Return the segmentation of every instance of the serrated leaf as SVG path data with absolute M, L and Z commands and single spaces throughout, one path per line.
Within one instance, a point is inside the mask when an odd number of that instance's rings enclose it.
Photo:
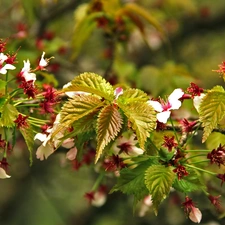
M 219 86 L 217 86 L 208 92 L 201 102 L 199 109 L 199 119 L 202 123 L 203 129 L 203 135 L 202 142 L 205 142 L 210 134 L 211 134 L 212 130 L 217 127 L 217 126 L 225 116 L 225 92 L 223 88 Z
M 122 124 L 123 122 L 122 117 L 116 106 L 112 105 L 108 105 L 102 109 L 99 115 L 99 117 L 97 121 L 97 150 L 96 154 L 95 163 L 97 162 L 105 147 L 110 141 L 114 140 L 117 135 L 121 129 L 122 128 Z
M 181 192 L 186 193 L 195 191 L 199 190 L 203 190 L 205 189 L 205 185 L 203 185 L 203 184 L 200 177 L 196 174 L 196 172 L 192 170 L 188 170 L 189 175 L 184 177 L 181 179 L 180 180 L 176 177 L 175 181 L 174 179 L 173 187 L 177 190 Z
M 13 127 L 15 125 L 14 121 L 15 121 L 18 115 L 18 112 L 16 108 L 14 108 L 16 107 L 8 103 L 6 105 L 5 103 L 3 107 L 2 108 L 2 112 L 0 120 L 0 125 L 2 126 L 9 127 Z
M 132 127 L 136 133 L 140 147 L 143 149 L 145 149 L 144 145 L 151 132 L 153 131 L 156 125 L 156 114 L 153 108 L 145 102 L 134 102 L 130 104 L 126 104 L 126 105 L 119 102 L 118 103 L 119 107 L 121 108 L 128 119 L 131 123 Z
M 61 123 L 66 126 L 70 126 L 71 125 L 76 121 L 93 112 L 98 108 L 102 107 L 104 103 L 98 98 L 94 96 L 90 95 L 77 95 L 73 97 L 75 98 L 70 99 L 64 104 L 60 113 L 61 115 Z
M 118 178 L 117 183 L 112 189 L 110 192 L 120 191 L 125 194 L 130 195 L 134 195 L 135 202 L 142 200 L 143 198 L 149 194 L 149 192 L 145 184 L 145 172 L 147 168 L 151 165 L 156 163 L 154 158 L 146 160 L 136 167 L 134 169 L 130 168 L 125 168 L 120 171 L 120 175 Z
M 118 101 L 123 104 L 128 104 L 132 102 L 138 101 L 147 102 L 149 99 L 148 95 L 144 92 L 138 89 L 129 88 L 125 90 L 122 95 L 119 96 L 117 101 Z
M 160 204 L 168 195 L 170 191 L 170 189 L 173 183 L 175 178 L 175 174 L 172 170 L 171 167 L 166 167 L 162 165 L 153 165 L 148 168 L 145 173 L 145 182 L 146 186 L 148 189 L 153 201 L 153 209 L 156 215 L 157 215 L 158 212 L 158 208 Z
M 90 93 L 98 95 L 108 100 L 112 101 L 114 98 L 114 91 L 112 86 L 103 78 L 99 75 L 94 73 L 86 72 L 85 72 L 76 77 L 72 80 L 71 85 L 67 88 L 63 89 L 64 92 L 71 91 L 81 91 Z
M 27 146 L 30 154 L 30 165 L 32 165 L 33 159 L 32 160 L 32 155 L 34 144 L 34 133 L 31 126 L 27 120 L 27 124 L 28 126 L 20 128 L 20 131 L 25 140 Z
M 2 112 L 4 106 L 7 100 L 8 99 L 4 96 L 0 97 L 0 112 Z

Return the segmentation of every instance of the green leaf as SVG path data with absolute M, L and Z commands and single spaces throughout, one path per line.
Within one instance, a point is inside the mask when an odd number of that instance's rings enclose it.
M 173 172 L 171 167 L 166 167 L 162 165 L 153 165 L 148 168 L 145 173 L 145 184 L 149 191 L 152 196 L 153 204 L 153 209 L 156 215 L 157 215 L 158 211 L 158 208 L 160 204 L 168 195 L 171 187 L 175 178 L 175 173 Z
M 114 140 L 117 135 L 121 129 L 123 121 L 120 113 L 118 110 L 117 106 L 113 105 L 108 105 L 102 109 L 99 115 L 99 117 L 97 121 L 97 150 L 96 154 L 95 163 L 97 162 L 105 147 L 110 141 Z
M 0 125 L 2 126 L 9 127 L 13 127 L 15 125 L 14 121 L 16 120 L 18 113 L 17 109 L 12 105 L 8 103 L 6 104 L 2 107 L 2 112 L 0 120 Z
M 217 127 L 217 126 L 225 116 L 225 93 L 224 89 L 220 86 L 216 86 L 206 94 L 201 103 L 199 109 L 199 119 L 202 123 L 203 129 L 203 135 L 202 142 L 205 142 L 210 134 L 211 134 L 212 130 Z
M 145 102 L 138 101 L 140 102 L 133 102 L 129 104 L 123 104 L 119 102 L 118 103 L 119 107 L 121 108 L 128 119 L 131 123 L 132 127 L 136 133 L 140 147 L 143 149 L 145 149 L 144 145 L 151 132 L 153 131 L 156 125 L 156 114 L 153 108 Z
M 149 194 L 149 192 L 145 184 L 145 172 L 151 165 L 156 163 L 156 159 L 151 158 L 142 162 L 141 164 L 134 168 L 125 168 L 120 171 L 120 175 L 118 178 L 117 183 L 112 189 L 110 192 L 120 191 L 125 194 L 130 195 L 134 195 L 134 198 L 135 202 L 142 200 L 143 198 Z
M 32 157 L 32 154 L 34 146 L 34 133 L 31 126 L 27 120 L 27 122 L 28 126 L 26 127 L 22 127 L 21 126 L 20 131 L 25 140 L 27 146 L 30 153 L 30 164 L 31 166 L 33 161 Z
M 138 89 L 135 89 L 129 88 L 125 90 L 122 95 L 119 96 L 117 101 L 118 101 L 123 104 L 128 104 L 136 101 L 136 102 L 138 101 L 147 102 L 149 99 L 148 95 L 144 92 Z
M 205 186 L 202 182 L 200 176 L 198 176 L 196 172 L 192 170 L 187 170 L 189 174 L 189 175 L 184 177 L 180 180 L 176 177 L 175 181 L 174 179 L 173 187 L 177 190 L 181 192 L 186 193 L 195 191 L 200 190 L 205 190 Z
M 114 91 L 112 86 L 104 79 L 99 75 L 94 73 L 86 72 L 85 72 L 76 77 L 72 80 L 71 85 L 67 88 L 63 89 L 64 92 L 71 91 L 80 91 L 87 92 L 98 95 L 108 100 L 112 101 L 114 98 Z
M 64 104 L 60 113 L 61 115 L 61 121 L 62 125 L 66 126 L 70 126 L 76 121 L 93 112 L 97 109 L 103 106 L 104 103 L 98 98 L 94 96 L 90 95 L 77 95 L 73 97 L 75 98 L 70 99 Z

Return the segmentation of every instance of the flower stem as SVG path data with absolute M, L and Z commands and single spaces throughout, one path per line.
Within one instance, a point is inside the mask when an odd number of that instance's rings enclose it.
M 215 173 L 207 170 L 201 169 L 203 168 L 196 167 L 188 164 L 184 164 L 184 166 L 194 169 L 198 170 L 199 171 L 207 173 L 214 176 L 217 174 Z
M 95 182 L 91 190 L 92 191 L 96 191 L 100 185 L 100 184 L 103 179 L 105 175 L 105 172 L 101 172 Z

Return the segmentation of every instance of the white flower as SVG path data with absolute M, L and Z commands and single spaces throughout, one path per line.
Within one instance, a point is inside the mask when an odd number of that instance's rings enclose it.
M 144 153 L 144 149 L 143 151 L 142 149 L 137 147 L 136 145 L 138 141 L 134 139 L 137 137 L 133 134 L 129 136 L 131 137 L 126 137 L 126 135 L 120 137 L 116 140 L 114 146 L 113 144 L 113 149 L 116 154 L 122 153 L 124 154 L 120 156 L 122 157 L 123 155 L 127 157 L 127 154 L 131 156 L 136 156 L 140 155 Z
M 72 98 L 77 95 L 90 95 L 90 93 L 81 91 L 69 91 L 64 93 L 69 97 Z M 63 86 L 63 89 L 65 89 L 71 86 L 72 85 L 71 82 L 69 82 Z
M 96 191 L 98 192 L 95 192 L 93 197 L 95 198 L 91 201 L 91 203 L 92 205 L 98 207 L 100 207 L 105 204 L 105 203 L 107 199 L 106 193 L 105 193 L 101 191 Z
M 170 95 L 169 94 L 168 101 L 164 103 L 164 101 L 162 104 L 157 101 L 148 100 L 148 104 L 151 105 L 155 110 L 156 111 L 160 113 L 157 113 L 157 120 L 162 123 L 166 123 L 171 114 L 171 110 L 179 109 L 181 106 L 181 101 L 179 100 L 184 94 L 185 93 L 181 90 L 183 89 L 177 88 L 179 89 L 175 89 Z
M 24 59 L 23 63 L 24 61 L 24 66 L 21 71 L 20 73 L 23 78 L 24 78 L 26 82 L 33 80 L 33 84 L 36 80 L 36 74 L 32 73 L 30 73 L 31 69 L 30 66 L 30 62 L 29 60 L 25 61 Z
M 5 170 L 2 168 L 0 168 L 0 179 L 4 179 L 12 177 L 8 175 L 7 175 Z
M 196 108 L 197 112 L 199 112 L 199 108 L 203 98 L 205 97 L 205 94 L 202 93 L 200 96 L 195 96 L 193 100 L 194 107 Z
M 4 55 L 6 54 L 0 53 L 0 74 L 6 74 L 7 72 L 7 70 L 14 70 L 16 67 L 11 64 L 5 64 L 3 67 L 3 63 L 6 62 L 4 61 L 8 59 L 8 56 Z
M 43 68 L 47 66 L 48 64 L 48 60 L 44 59 L 45 52 L 43 52 L 41 58 L 41 60 L 39 62 L 39 67 Z
M 52 128 L 46 131 L 48 134 L 39 133 L 35 135 L 34 140 L 38 139 L 39 140 L 42 142 L 42 145 L 38 147 L 36 154 L 37 158 L 41 160 L 46 159 L 52 154 L 59 145 L 61 143 L 60 138 L 62 138 L 64 134 L 64 132 L 66 128 L 57 133 L 53 138 L 52 135 L 59 127 L 60 125 L 59 121 L 60 119 L 60 115 L 59 113 L 56 117 L 55 121 Z

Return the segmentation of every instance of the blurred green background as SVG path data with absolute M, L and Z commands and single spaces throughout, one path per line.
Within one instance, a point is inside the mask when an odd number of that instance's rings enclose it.
M 144 22 L 145 32 L 145 42 L 139 30 L 132 27 L 127 30 L 128 34 L 125 41 L 117 42 L 115 49 L 110 49 L 112 44 L 104 29 L 96 28 L 82 41 L 76 26 L 82 13 L 82 7 L 91 1 L 73 0 L 0 0 L 0 38 L 8 39 L 7 50 L 14 52 L 19 49 L 17 58 L 20 63 L 28 58 L 34 63 L 44 50 L 47 55 L 55 57 L 48 69 L 49 73 L 46 79 L 60 88 L 75 76 L 82 72 L 89 71 L 103 75 L 113 83 L 123 83 L 140 88 L 155 97 L 169 93 L 175 88 L 180 87 L 186 89 L 190 82 L 195 82 L 204 88 L 210 88 L 218 84 L 224 86 L 223 79 L 216 73 L 212 71 L 218 69 L 218 64 L 225 60 L 225 0 L 214 1 L 210 0 L 127 0 L 121 1 L 122 5 L 132 1 L 146 9 L 149 13 L 162 27 L 165 32 L 165 37 L 152 25 Z M 181 206 L 176 204 L 180 197 L 171 191 L 171 197 L 161 205 L 157 218 L 150 209 L 145 217 L 138 217 L 138 207 L 133 216 L 132 198 L 118 193 L 110 194 L 105 205 L 100 208 L 90 206 L 84 197 L 85 192 L 90 191 L 97 176 L 92 166 L 86 166 L 77 171 L 73 168 L 72 163 L 66 160 L 65 153 L 61 148 L 46 161 L 40 161 L 34 158 L 33 166 L 29 167 L 29 156 L 22 138 L 17 144 L 9 161 L 11 178 L 6 180 L 0 180 L 0 225 L 7 225 L 128 225 L 184 225 L 193 224 L 190 220 L 186 219 Z M 198 206 L 204 215 L 201 224 L 210 225 L 225 225 L 225 220 L 218 218 L 216 213 L 199 193 L 195 199 L 199 200 Z M 113 186 L 113 179 L 109 178 L 108 186 Z M 81 44 L 81 49 L 76 49 L 76 41 Z M 110 50 L 113 51 L 114 57 L 110 57 Z M 75 51 L 78 57 L 72 57 Z M 18 64 L 17 68 L 21 68 L 22 64 Z

